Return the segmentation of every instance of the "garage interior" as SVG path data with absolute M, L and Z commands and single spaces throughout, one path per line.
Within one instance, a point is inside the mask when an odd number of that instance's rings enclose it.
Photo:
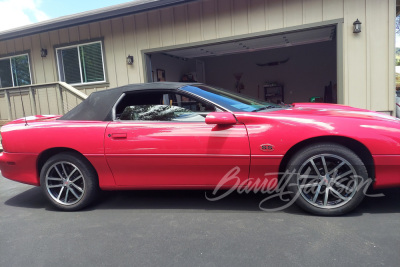
M 237 40 L 227 42 L 148 53 L 147 69 L 153 70 L 147 80 L 160 81 L 197 81 L 231 90 L 274 103 L 314 102 L 337 103 L 337 59 L 336 26 L 329 26 L 298 31 L 282 33 L 260 37 Z

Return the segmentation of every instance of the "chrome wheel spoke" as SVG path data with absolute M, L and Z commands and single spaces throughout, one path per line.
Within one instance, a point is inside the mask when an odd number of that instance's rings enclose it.
M 350 170 L 346 172 L 345 173 L 340 175 L 336 177 L 334 177 L 334 181 L 338 180 L 339 179 L 346 177 L 347 175 L 353 173 L 353 172 L 354 171 Z
M 64 178 L 62 174 L 60 172 L 57 167 L 57 165 L 55 165 L 54 168 L 60 177 L 60 178 Z
M 321 189 L 321 185 L 318 185 L 316 192 L 312 201 L 315 203 L 317 199 Z
M 346 163 L 342 161 L 341 163 L 329 172 L 328 173 L 329 175 L 333 173 L 337 173 L 340 168 L 341 167 Z
M 67 176 L 67 179 L 69 179 L 78 169 L 75 167 L 73 171 Z
M 67 203 L 68 201 L 68 194 L 70 190 L 68 187 L 67 189 L 64 202 Z
M 332 188 L 331 187 L 331 191 L 337 196 L 343 200 L 348 200 L 348 198 L 347 198 L 342 195 L 336 190 Z
M 77 177 L 73 180 L 71 180 L 71 183 L 75 183 L 78 179 L 80 179 L 84 177 L 81 175 Z
M 329 190 L 328 186 L 325 190 L 324 200 L 324 204 L 322 205 L 327 206 L 328 199 L 329 195 Z
M 63 191 L 65 187 L 63 186 L 60 191 L 58 195 L 57 200 L 59 200 Z
M 47 177 L 47 180 L 58 181 L 62 181 L 62 178 L 61 178 Z
M 311 159 L 310 162 L 316 172 L 318 176 L 322 176 L 321 175 L 317 167 L 316 166 L 316 165 L 313 159 Z
M 348 191 L 350 191 L 352 190 L 348 187 L 336 181 L 333 181 L 333 183 L 337 186 L 342 188 Z
M 71 188 L 69 188 L 72 194 L 78 199 L 80 199 L 80 198 L 75 191 Z
M 60 184 L 58 185 L 49 185 L 48 188 L 54 188 L 61 187 L 64 185 Z
M 314 182 L 316 183 L 306 184 L 302 184 L 301 183 L 300 188 L 305 188 L 314 187 L 319 185 L 319 182 Z
M 61 163 L 62 168 L 64 173 L 65 178 L 67 178 L 67 173 L 65 169 L 65 167 L 63 163 Z
M 70 184 L 73 186 L 79 191 L 83 193 L 83 189 L 73 183 Z
M 305 175 L 301 175 L 300 174 L 299 179 L 319 179 L 320 177 L 321 176 L 313 175 L 303 174 Z
M 328 172 L 327 165 L 325 159 L 325 158 L 323 155 L 321 158 L 324 168 L 325 176 Z

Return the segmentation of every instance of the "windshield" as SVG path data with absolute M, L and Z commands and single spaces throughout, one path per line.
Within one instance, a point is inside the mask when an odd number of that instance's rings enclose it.
M 268 109 L 279 109 L 284 108 L 284 106 L 268 102 L 266 102 L 233 92 L 223 89 L 207 85 L 198 85 L 194 86 L 185 86 L 180 89 L 192 93 L 205 98 L 231 111 L 242 111 L 251 112 L 264 111 Z

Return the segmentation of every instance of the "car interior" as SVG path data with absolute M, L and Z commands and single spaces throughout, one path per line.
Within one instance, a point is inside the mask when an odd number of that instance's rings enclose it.
M 116 120 L 134 120 L 157 121 L 204 121 L 207 114 L 216 111 L 215 107 L 203 102 L 184 95 L 169 91 L 157 91 L 153 92 L 138 92 L 126 94 L 116 107 Z

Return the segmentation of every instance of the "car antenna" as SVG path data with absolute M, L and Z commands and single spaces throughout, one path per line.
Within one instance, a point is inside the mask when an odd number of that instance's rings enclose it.
M 21 88 L 19 85 L 19 90 L 21 102 L 22 104 L 23 114 L 25 122 L 25 126 L 26 126 L 28 125 L 26 116 L 25 112 L 24 103 L 23 101 Z

